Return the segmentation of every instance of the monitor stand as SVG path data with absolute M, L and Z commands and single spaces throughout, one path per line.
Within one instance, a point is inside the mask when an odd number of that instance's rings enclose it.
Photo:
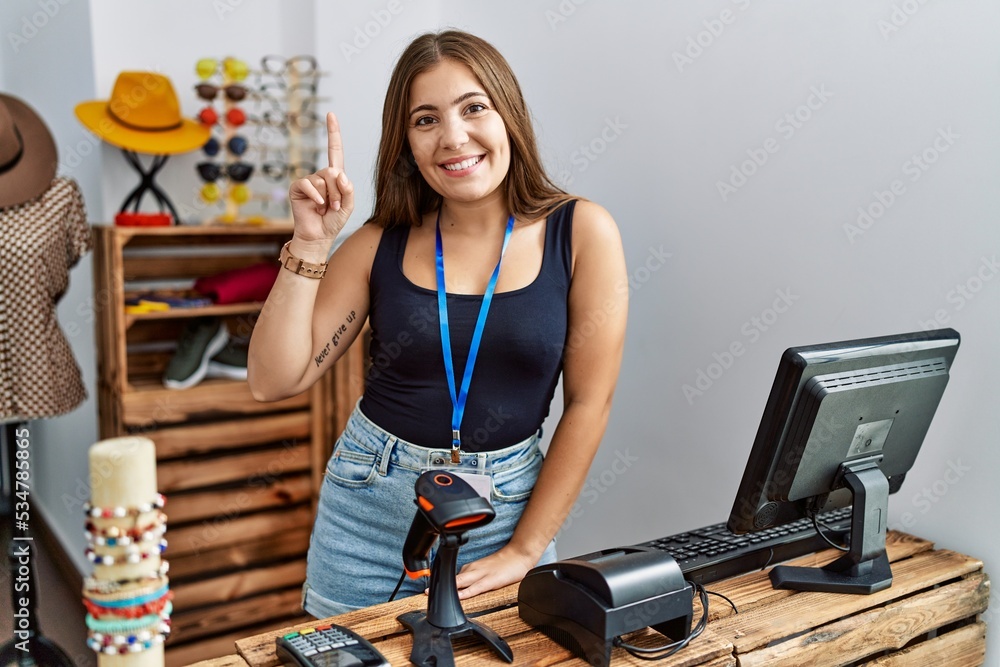
M 776 566 L 769 573 L 774 589 L 860 594 L 870 594 L 889 588 L 892 582 L 892 573 L 885 549 L 886 519 L 889 489 L 888 480 L 878 466 L 878 459 L 868 459 L 842 464 L 840 472 L 843 482 L 852 492 L 853 502 L 850 549 L 846 554 L 821 568 L 786 566 Z

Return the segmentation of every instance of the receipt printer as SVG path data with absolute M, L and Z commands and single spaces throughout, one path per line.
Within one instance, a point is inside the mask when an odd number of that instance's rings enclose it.
M 518 592 L 518 608 L 521 619 L 587 661 L 590 665 L 604 667 L 609 664 L 613 639 L 648 626 L 674 640 L 686 638 L 691 628 L 693 589 L 685 580 L 679 566 L 669 554 L 644 547 L 622 547 L 597 552 L 537 567 L 529 571 L 521 583 Z

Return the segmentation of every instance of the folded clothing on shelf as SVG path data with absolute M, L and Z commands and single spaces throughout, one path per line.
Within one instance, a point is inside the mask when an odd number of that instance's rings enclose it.
M 203 307 L 213 305 L 213 301 L 207 297 L 180 291 L 152 291 L 128 296 L 125 300 L 125 312 L 132 314 L 166 311 L 175 308 L 188 308 Z
M 211 276 L 199 278 L 194 285 L 194 289 L 199 293 L 213 299 L 217 305 L 246 302 L 265 301 L 277 277 L 280 267 L 277 262 L 262 262 L 243 268 L 230 270 Z

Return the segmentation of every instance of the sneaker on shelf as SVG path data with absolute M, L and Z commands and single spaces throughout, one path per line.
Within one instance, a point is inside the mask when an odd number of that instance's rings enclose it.
M 206 377 L 216 377 L 243 380 L 247 380 L 248 348 L 246 342 L 231 340 L 223 349 L 211 358 L 208 363 Z
M 209 360 L 224 348 L 229 338 L 228 331 L 221 320 L 214 318 L 199 318 L 192 321 L 181 334 L 176 350 L 167 367 L 162 383 L 169 389 L 185 389 L 196 385 L 206 376 Z

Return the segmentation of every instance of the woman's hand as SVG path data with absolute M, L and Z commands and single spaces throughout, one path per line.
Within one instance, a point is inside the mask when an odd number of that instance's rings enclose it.
M 292 182 L 289 191 L 295 236 L 305 242 L 332 242 L 346 224 L 354 208 L 354 187 L 344 171 L 344 155 L 339 123 L 331 111 L 327 116 L 329 166 L 305 178 Z
M 507 546 L 488 556 L 465 565 L 456 577 L 456 582 L 460 599 L 465 599 L 521 581 L 536 563 L 529 557 Z

